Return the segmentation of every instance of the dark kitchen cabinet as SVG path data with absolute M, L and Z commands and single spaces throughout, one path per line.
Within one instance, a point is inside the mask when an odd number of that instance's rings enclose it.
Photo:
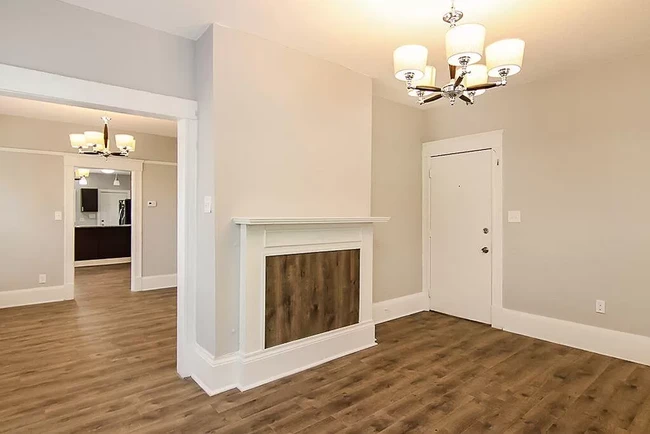
M 91 227 L 77 227 L 75 230 L 75 261 L 130 257 L 131 255 L 131 226 L 93 226 Z
M 81 212 L 98 212 L 98 189 L 90 188 L 81 188 Z

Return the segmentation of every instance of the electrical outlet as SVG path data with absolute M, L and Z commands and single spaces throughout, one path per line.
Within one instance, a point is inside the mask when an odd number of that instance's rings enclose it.
M 60 211 L 55 211 L 54 215 L 54 219 L 57 221 L 61 221 L 62 219 L 62 212 Z
M 507 216 L 508 222 L 511 223 L 520 223 L 521 221 L 521 211 L 517 210 L 511 210 L 513 211 L 508 211 Z
M 43 284 L 46 283 L 46 274 L 39 274 L 39 284 Z
M 596 300 L 596 312 L 600 314 L 605 314 L 606 312 L 606 302 L 602 300 Z

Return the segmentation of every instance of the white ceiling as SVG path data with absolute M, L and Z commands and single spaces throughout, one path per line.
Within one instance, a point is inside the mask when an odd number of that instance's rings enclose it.
M 110 127 L 112 132 L 125 131 L 152 134 L 170 137 L 176 137 L 177 131 L 176 121 L 165 120 L 85 108 L 4 96 L 0 95 L 0 114 L 62 122 L 92 126 L 96 124 L 98 132 L 103 127 L 102 116 L 107 116 L 111 117 Z
M 213 22 L 260 36 L 345 66 L 375 79 L 375 92 L 398 101 L 404 94 L 402 84 L 392 77 L 392 51 L 399 46 L 411 42 L 429 47 L 430 63 L 438 68 L 440 81 L 447 78 L 443 39 L 448 26 L 440 18 L 449 8 L 450 0 L 136 0 L 63 0 L 73 4 L 191 39 L 197 39 L 209 24 Z M 650 1 L 644 0 L 457 0 L 457 7 L 465 12 L 464 22 L 479 22 L 487 27 L 487 43 L 507 37 L 522 37 L 527 43 L 523 72 L 513 82 L 529 82 L 548 75 L 582 67 L 592 62 L 617 61 L 619 57 L 650 51 Z M 595 73 L 599 69 L 592 66 L 583 73 Z

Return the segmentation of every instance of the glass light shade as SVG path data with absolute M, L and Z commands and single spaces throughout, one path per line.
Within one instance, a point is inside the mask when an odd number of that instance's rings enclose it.
M 425 72 L 423 78 L 414 82 L 412 86 L 435 86 L 436 68 L 432 66 L 425 66 Z M 408 92 L 408 96 L 417 96 L 418 91 L 413 89 Z M 430 94 L 433 92 L 425 92 L 425 96 Z
M 112 169 L 101 169 L 101 172 L 105 174 L 112 174 L 116 171 Z
M 88 183 L 86 177 L 81 177 L 79 181 L 79 184 L 82 185 L 87 185 Z
M 84 134 L 86 143 L 86 147 L 91 147 L 100 148 L 98 147 L 104 148 L 104 136 L 102 132 L 90 131 L 86 131 Z
M 135 148 L 135 141 L 133 136 L 125 134 L 116 134 L 115 137 L 116 145 L 120 150 L 124 150 L 133 151 Z
M 77 177 L 87 177 L 90 175 L 90 171 L 89 169 L 79 168 L 77 170 L 76 168 L 76 173 Z
M 116 186 L 120 186 L 120 182 L 118 178 L 117 173 L 113 182 L 113 185 Z
M 85 135 L 83 134 L 71 134 L 69 135 L 70 139 L 70 142 L 72 147 L 76 149 L 82 148 L 86 146 L 86 142 Z
M 419 45 L 406 45 L 400 47 L 395 50 L 393 55 L 394 61 L 394 73 L 396 78 L 402 81 L 406 81 L 406 76 L 409 72 L 414 74 L 413 80 L 419 80 L 424 77 L 428 54 L 427 48 Z
M 516 74 L 521 71 L 525 46 L 525 42 L 520 39 L 508 39 L 498 41 L 490 45 L 486 49 L 486 59 L 489 77 L 500 77 L 499 70 L 505 68 L 509 68 L 508 76 Z
M 469 57 L 469 64 L 473 64 L 478 62 L 482 59 L 482 55 L 485 41 L 486 30 L 485 27 L 479 24 L 466 24 L 459 25 L 448 30 L 446 34 L 446 53 L 449 65 L 461 66 L 460 58 L 465 56 Z

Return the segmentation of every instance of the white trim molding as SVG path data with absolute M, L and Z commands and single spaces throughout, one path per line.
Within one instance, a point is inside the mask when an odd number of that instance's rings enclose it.
M 388 222 L 391 217 L 315 217 L 307 218 L 303 217 L 299 218 L 265 218 L 243 217 L 236 217 L 232 219 L 235 224 L 244 225 L 294 225 L 317 224 L 358 224 L 379 223 Z
M 650 365 L 650 337 L 617 331 L 523 312 L 503 308 L 493 313 L 498 315 L 504 331 L 515 333 L 592 352 L 647 365 Z
M 177 281 L 177 274 L 170 274 L 166 275 L 144 276 L 141 279 L 140 291 L 148 291 L 152 290 L 172 288 L 176 287 Z
M 377 324 L 410 315 L 416 313 L 429 310 L 429 299 L 427 294 L 423 292 L 419 292 L 409 295 L 374 303 L 373 306 L 373 321 Z
M 119 258 L 113 258 L 90 260 L 81 260 L 74 263 L 75 268 L 88 267 L 100 266 L 121 264 L 130 263 L 131 261 L 131 257 L 123 257 Z
M 198 105 L 196 101 L 126 88 L 68 77 L 4 64 L 0 64 L 0 93 L 10 95 L 28 97 L 35 99 L 53 101 L 59 103 L 70 103 L 77 106 L 100 109 L 111 109 L 117 112 L 162 117 L 168 119 L 196 119 Z
M 278 379 L 322 364 L 335 359 L 375 346 L 374 321 L 367 321 L 361 323 L 313 336 L 280 345 L 267 350 L 263 350 L 248 354 L 244 354 L 240 352 L 215 358 L 200 346 L 196 346 L 195 368 L 192 377 L 210 396 L 235 388 L 245 391 Z
M 210 395 L 236 387 L 243 391 L 310 368 L 326 362 L 376 345 L 372 306 L 373 223 L 387 221 L 388 218 L 363 217 L 359 218 L 238 218 L 233 220 L 240 225 L 239 297 L 240 303 L 239 347 L 238 353 L 215 357 L 195 344 L 192 377 Z M 265 261 L 267 256 L 341 250 L 346 249 L 360 249 L 359 306 L 359 320 L 356 324 L 268 348 L 265 345 Z
M 133 206 L 132 210 L 133 214 L 131 229 L 131 291 L 139 291 L 141 287 L 142 269 L 142 172 L 143 164 L 142 160 L 134 160 L 122 158 L 107 159 L 96 156 L 74 154 L 64 155 L 64 217 L 64 278 L 65 284 L 74 286 L 74 270 L 75 266 L 74 253 L 75 219 L 74 176 L 74 167 L 80 167 L 102 169 L 115 169 L 131 172 L 131 185 L 130 194 Z
M 422 155 L 422 274 L 423 291 L 431 303 L 429 296 L 431 285 L 429 240 L 430 236 L 430 195 L 429 174 L 431 158 L 446 155 L 492 149 L 492 275 L 491 279 L 492 297 L 492 313 L 497 309 L 501 309 L 503 305 L 502 289 L 503 285 L 503 151 L 502 147 L 503 135 L 503 129 L 489 132 L 423 143 Z M 499 328 L 499 318 L 493 314 L 491 321 L 493 326 Z
M 74 296 L 73 286 L 67 285 L 61 285 L 57 286 L 49 286 L 7 291 L 0 291 L 0 308 L 5 308 L 30 305 L 45 303 L 57 302 L 67 300 L 72 300 Z

